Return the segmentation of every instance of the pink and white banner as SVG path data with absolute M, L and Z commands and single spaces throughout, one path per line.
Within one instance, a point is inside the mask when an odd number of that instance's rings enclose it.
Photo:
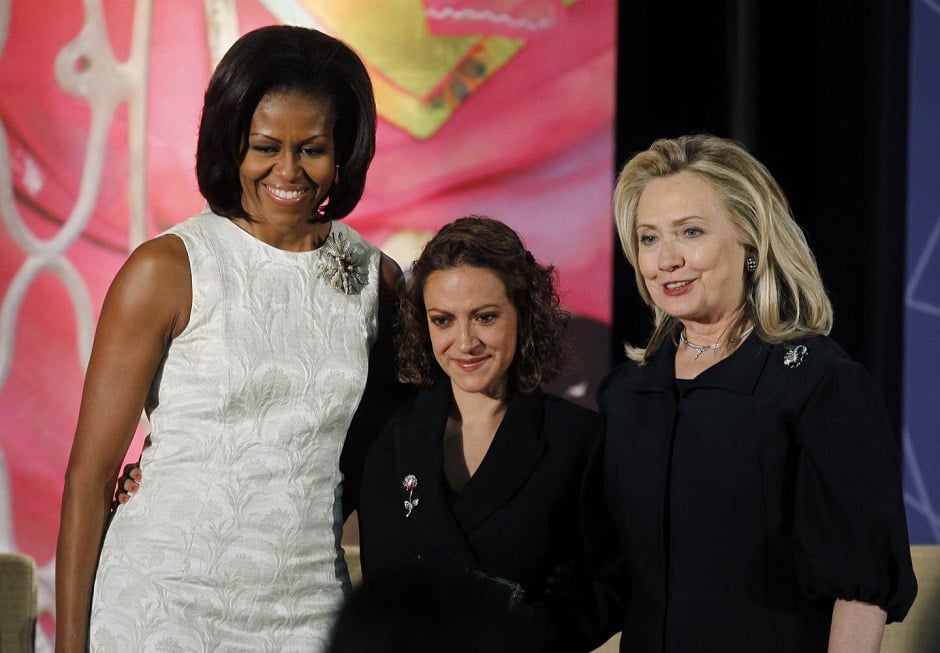
M 62 480 L 75 426 L 86 359 L 102 298 L 118 267 L 137 243 L 202 209 L 193 173 L 196 132 L 204 89 L 216 59 L 239 34 L 268 23 L 290 23 L 316 27 L 346 41 L 362 55 L 373 77 L 380 116 L 378 149 L 362 203 L 347 221 L 406 267 L 428 235 L 444 223 L 471 212 L 500 218 L 518 230 L 538 259 L 558 266 L 565 306 L 575 314 L 575 338 L 583 353 L 577 371 L 556 390 L 590 403 L 593 383 L 608 366 L 606 335 L 611 317 L 612 230 L 609 207 L 613 175 L 616 3 L 612 0 L 203 0 L 47 0 L 0 0 L 0 385 L 0 551 L 17 550 L 31 555 L 39 565 L 42 620 L 38 650 L 49 650 L 53 627 L 53 567 Z

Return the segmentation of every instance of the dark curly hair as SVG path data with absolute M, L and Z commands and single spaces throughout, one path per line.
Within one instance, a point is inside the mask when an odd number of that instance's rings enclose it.
M 570 314 L 561 308 L 559 296 L 555 286 L 556 274 L 554 266 L 541 266 L 525 247 L 517 233 L 501 222 L 485 216 L 467 216 L 445 225 L 426 245 L 411 269 L 411 276 L 400 298 L 400 313 L 396 333 L 399 378 L 404 382 L 427 386 L 443 374 L 433 355 L 424 300 L 424 286 L 428 277 L 436 271 L 466 266 L 489 269 L 502 280 L 508 297 L 518 314 L 517 351 L 508 372 L 510 392 L 530 392 L 561 374 L 571 352 L 566 332 Z
M 371 82 L 363 63 L 356 53 L 341 41 L 315 30 L 296 26 L 276 25 L 259 28 L 247 33 L 237 40 L 218 63 L 206 90 L 197 143 L 196 172 L 200 191 L 214 212 L 225 217 L 251 219 L 242 207 L 239 168 L 247 150 L 247 138 L 254 112 L 261 100 L 268 94 L 298 93 L 306 97 L 329 102 L 335 114 L 334 135 L 337 162 L 341 181 L 330 189 L 327 204 L 311 220 L 324 221 L 343 218 L 351 212 L 363 195 L 367 171 L 375 152 L 376 112 Z

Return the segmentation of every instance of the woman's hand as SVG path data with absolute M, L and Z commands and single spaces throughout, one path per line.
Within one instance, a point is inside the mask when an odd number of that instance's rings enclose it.
M 139 466 L 139 461 L 133 463 L 129 463 L 124 467 L 122 476 L 118 480 L 114 501 L 112 505 L 114 509 L 119 505 L 126 504 L 130 499 L 139 489 L 142 478 L 142 473 Z
M 592 580 L 587 570 L 573 560 L 556 566 L 550 576 L 546 579 L 545 588 L 545 596 L 546 604 L 550 612 L 554 611 L 556 615 L 562 615 L 573 610 L 579 611 L 584 603 L 591 595 L 591 586 Z
M 130 499 L 139 489 L 142 478 L 142 473 L 140 469 L 140 459 L 134 463 L 129 463 L 123 468 L 123 472 L 117 483 L 114 499 L 112 503 L 112 512 L 120 505 L 126 504 Z M 145 439 L 142 450 L 146 450 L 151 444 L 151 436 L 148 434 Z

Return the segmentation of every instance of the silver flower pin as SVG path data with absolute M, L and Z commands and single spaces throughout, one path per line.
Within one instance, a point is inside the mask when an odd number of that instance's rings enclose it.
M 318 277 L 325 279 L 335 291 L 345 294 L 357 294 L 368 282 L 368 272 L 364 265 L 363 254 L 358 247 L 351 245 L 344 233 L 332 232 L 322 246 L 325 259 L 320 264 L 317 271 Z
M 789 368 L 794 368 L 799 367 L 809 350 L 803 345 L 798 345 L 788 350 L 784 358 L 784 364 Z
M 408 498 L 404 502 L 404 507 L 406 511 L 405 518 L 409 517 L 413 509 L 417 507 L 419 503 L 419 499 L 413 496 L 414 491 L 418 485 L 418 481 L 415 475 L 409 474 L 403 480 L 402 486 L 408 494 Z

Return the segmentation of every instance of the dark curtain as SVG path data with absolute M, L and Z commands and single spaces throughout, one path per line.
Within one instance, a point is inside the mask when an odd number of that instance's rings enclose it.
M 883 391 L 895 428 L 900 427 L 903 295 L 909 2 L 905 0 L 822 0 L 812 3 L 766 3 L 744 0 L 679 5 L 629 0 L 620 2 L 616 168 L 657 138 L 703 131 L 739 140 L 770 169 L 785 191 L 816 256 L 836 311 L 833 337 L 872 372 Z M 618 242 L 614 266 L 614 364 L 623 360 L 623 342 L 643 343 L 650 327 L 649 312 L 637 296 L 633 272 L 620 252 Z

